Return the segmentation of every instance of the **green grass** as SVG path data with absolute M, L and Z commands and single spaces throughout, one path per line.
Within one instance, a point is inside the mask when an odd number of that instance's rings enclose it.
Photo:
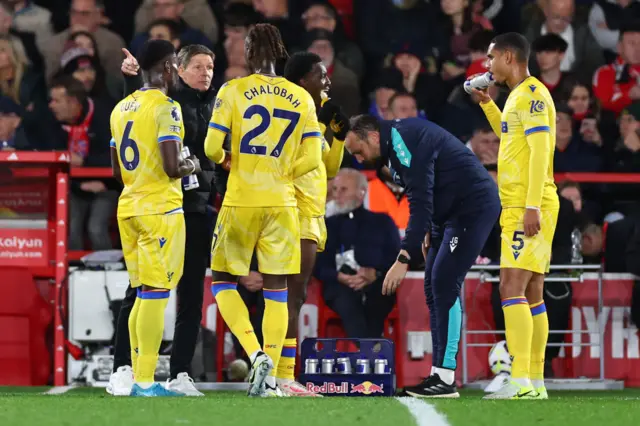
M 106 395 L 103 389 L 78 388 L 61 395 L 44 395 L 45 388 L 0 388 L 0 426 L 81 426 L 85 425 L 98 426 L 138 425 L 161 426 L 167 425 L 248 426 L 272 425 L 277 426 L 327 426 L 331 425 L 412 426 L 416 424 L 406 408 L 392 398 L 368 397 L 306 399 L 301 398 L 265 399 L 249 399 L 243 393 L 225 392 L 208 393 L 204 398 L 117 398 Z M 460 400 L 430 401 L 440 413 L 445 414 L 451 426 L 520 426 L 537 425 L 570 426 L 611 426 L 640 424 L 640 390 L 604 392 L 554 392 L 549 401 L 484 401 L 479 392 L 464 392 Z

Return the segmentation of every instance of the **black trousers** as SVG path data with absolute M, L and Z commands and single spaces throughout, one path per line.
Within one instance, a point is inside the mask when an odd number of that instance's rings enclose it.
M 184 372 L 191 374 L 191 364 L 201 323 L 205 274 L 209 263 L 213 224 L 212 220 L 207 214 L 186 212 L 185 216 L 186 234 L 185 257 L 183 275 L 176 288 L 178 300 L 174 337 L 170 361 L 171 379 L 176 378 L 177 374 Z M 121 306 L 117 322 L 114 356 L 114 371 L 121 366 L 131 365 L 130 346 L 128 323 L 129 316 L 136 299 L 136 290 L 129 286 Z
M 388 296 L 382 295 L 382 286 L 383 280 L 379 279 L 361 291 L 355 291 L 348 287 L 337 282 L 329 284 L 325 283 L 323 290 L 325 303 L 340 316 L 348 338 L 380 338 L 384 330 L 384 322 L 389 314 L 393 309 L 395 302 L 395 296 Z

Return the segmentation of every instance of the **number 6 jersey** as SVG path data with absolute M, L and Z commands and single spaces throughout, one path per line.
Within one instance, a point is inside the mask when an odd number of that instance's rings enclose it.
M 182 208 L 183 199 L 181 180 L 171 178 L 165 173 L 160 149 L 160 143 L 171 141 L 182 143 L 184 132 L 180 105 L 156 89 L 140 89 L 119 102 L 112 112 L 110 122 L 112 135 L 111 146 L 117 150 L 124 188 L 119 199 L 117 216 L 121 218 L 146 215 L 162 214 Z
M 216 163 L 223 162 L 225 155 L 221 145 L 226 137 L 231 137 L 231 169 L 223 205 L 241 207 L 296 207 L 296 201 L 293 180 L 319 166 L 321 161 L 322 137 L 317 120 L 315 106 L 311 97 L 305 90 L 284 78 L 255 74 L 247 77 L 229 81 L 218 92 L 205 144 L 205 154 Z

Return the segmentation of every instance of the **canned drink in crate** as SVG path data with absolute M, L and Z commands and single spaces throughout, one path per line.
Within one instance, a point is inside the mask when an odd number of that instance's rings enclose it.
M 305 360 L 305 373 L 308 374 L 318 374 L 319 360 L 315 358 L 310 358 Z
M 387 374 L 389 373 L 388 368 L 388 361 L 385 359 L 376 359 L 374 363 L 374 374 Z
M 334 370 L 335 360 L 330 358 L 327 358 L 322 360 L 322 374 L 333 374 Z
M 182 183 L 184 190 L 191 190 L 199 187 L 198 177 L 194 174 L 182 177 Z M 184 146 L 181 151 L 181 155 L 182 159 L 187 159 L 191 155 L 188 147 Z
M 341 374 L 352 374 L 352 367 L 350 359 L 347 357 L 342 357 L 337 359 L 337 372 Z
M 371 370 L 370 367 L 370 363 L 368 359 L 358 359 L 356 363 L 356 374 L 370 374 Z

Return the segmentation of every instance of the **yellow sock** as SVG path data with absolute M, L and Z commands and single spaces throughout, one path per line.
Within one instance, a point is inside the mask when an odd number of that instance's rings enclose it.
M 549 332 L 549 323 L 544 300 L 530 305 L 530 310 L 533 321 L 533 333 L 531 350 L 530 371 L 530 377 L 532 381 L 544 381 L 544 367 L 545 353 Z
M 249 313 L 245 303 L 242 299 L 237 291 L 236 284 L 228 282 L 213 282 L 211 289 L 220 313 L 231 331 L 239 341 L 245 351 L 249 356 L 262 349 L 260 346 L 251 323 Z
M 263 328 L 264 348 L 264 352 L 272 359 L 274 366 L 278 366 L 288 328 L 288 309 L 287 302 L 288 292 L 285 287 L 284 289 L 263 289 L 265 304 L 265 308 L 262 326 Z M 275 371 L 272 370 L 270 376 L 275 376 Z
M 276 376 L 277 378 L 295 380 L 295 368 L 297 345 L 297 338 L 285 338 L 280 359 L 277 365 Z
M 135 378 L 138 383 L 153 383 L 158 359 L 158 355 L 164 331 L 164 319 L 165 309 L 168 303 L 170 292 L 169 290 L 159 289 L 152 291 L 142 291 L 139 298 L 141 301 L 136 323 L 137 335 L 139 343 L 138 366 L 138 372 Z
M 130 341 L 130 349 L 131 353 L 132 369 L 135 377 L 137 373 L 138 349 L 138 342 L 136 326 L 139 309 L 141 300 L 138 295 L 136 299 L 128 320 L 128 325 Z M 141 292 L 138 290 L 138 294 Z
M 513 360 L 511 374 L 513 379 L 529 379 L 529 375 L 533 329 L 533 321 L 526 297 L 519 297 L 507 298 L 502 300 L 502 308 L 504 313 L 507 345 Z

